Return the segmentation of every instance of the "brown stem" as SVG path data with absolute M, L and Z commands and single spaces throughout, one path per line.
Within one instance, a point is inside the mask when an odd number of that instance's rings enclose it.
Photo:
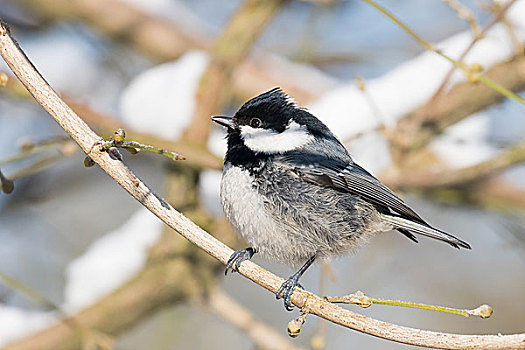
M 223 318 L 240 329 L 244 333 L 248 335 L 255 343 L 258 349 L 267 349 L 300 350 L 304 348 L 296 346 L 272 328 L 256 319 L 254 315 L 248 310 L 239 304 L 224 292 L 217 287 L 211 294 L 209 298 L 208 305 L 210 309 Z
M 510 0 L 498 11 L 496 15 L 489 24 L 484 27 L 479 33 L 474 33 L 474 37 L 469 45 L 461 54 L 457 61 L 462 62 L 478 41 L 484 38 L 487 32 L 496 24 L 500 22 L 503 18 L 507 10 L 514 4 L 516 0 Z M 452 67 L 448 72 L 439 87 L 429 101 L 428 104 L 431 104 L 440 97 L 451 78 L 456 68 L 457 67 Z
M 397 150 L 396 158 L 400 160 L 404 153 L 419 150 L 426 146 L 434 137 L 440 134 L 448 127 L 464 119 L 472 114 L 504 100 L 503 96 L 481 84 L 477 83 L 464 82 L 456 85 L 447 93 L 440 97 L 430 105 L 425 105 L 399 119 L 391 140 L 395 150 Z M 525 56 L 518 56 L 506 62 L 498 64 L 487 71 L 485 75 L 491 79 L 497 81 L 508 89 L 517 92 L 525 90 Z
M 78 18 L 94 28 L 115 40 L 129 45 L 148 56 L 159 62 L 173 61 L 189 50 L 205 50 L 211 48 L 212 42 L 208 37 L 201 34 L 196 35 L 197 30 L 193 28 L 187 28 L 178 23 L 172 23 L 162 18 L 152 15 L 121 0 L 18 0 L 23 4 L 40 14 L 52 19 Z M 280 58 L 276 59 L 274 55 L 258 50 L 256 54 L 240 64 L 234 75 L 233 86 L 235 96 L 240 100 L 244 100 L 272 87 L 280 86 L 302 103 L 310 102 L 336 85 L 335 80 L 329 76 L 318 71 L 305 69 L 301 66 Z M 315 84 L 310 83 L 315 80 Z
M 470 167 L 454 170 L 446 170 L 438 172 L 411 173 L 405 170 L 402 174 L 394 175 L 387 175 L 382 177 L 383 181 L 393 188 L 408 190 L 425 190 L 448 187 L 459 187 L 468 185 L 474 182 L 480 182 L 511 167 L 525 162 L 525 141 L 511 147 L 503 151 L 498 155 L 492 158 Z
M 185 132 L 185 138 L 197 144 L 205 145 L 211 128 L 210 115 L 219 114 L 231 90 L 232 82 L 232 74 L 234 70 L 244 59 L 270 21 L 286 1 L 282 0 L 245 0 L 228 23 L 222 35 L 213 46 L 210 52 L 210 62 L 200 81 L 196 96 L 196 106 L 191 125 Z

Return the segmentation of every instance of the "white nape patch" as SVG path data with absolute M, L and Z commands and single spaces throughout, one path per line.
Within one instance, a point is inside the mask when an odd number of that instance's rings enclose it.
M 253 151 L 269 154 L 285 152 L 297 149 L 301 147 L 314 139 L 314 138 L 307 130 L 305 126 L 300 125 L 294 121 L 292 121 L 283 132 L 279 133 L 271 129 L 255 128 L 245 125 L 240 127 L 242 137 L 246 146 Z

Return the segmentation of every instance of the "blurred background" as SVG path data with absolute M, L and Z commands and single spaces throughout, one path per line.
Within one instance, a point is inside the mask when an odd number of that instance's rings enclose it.
M 392 323 L 437 331 L 472 334 L 524 333 L 525 317 L 525 185 L 525 107 L 478 82 L 475 72 L 451 71 L 451 63 L 421 46 L 384 15 L 363 1 L 147 0 L 1 0 L 0 18 L 9 24 L 13 35 L 45 78 L 93 129 L 106 138 L 121 126 L 127 131 L 127 139 L 152 144 L 186 155 L 187 160 L 175 162 L 144 152 L 134 155 L 123 152 L 125 163 L 159 194 L 216 237 L 236 249 L 243 247 L 223 217 L 218 194 L 224 149 L 224 131 L 211 124 L 209 115 L 233 113 L 245 100 L 278 85 L 325 122 L 347 146 L 355 160 L 401 194 L 428 222 L 471 243 L 473 251 L 460 251 L 422 237 L 418 245 L 395 233 L 382 234 L 357 253 L 311 268 L 300 282 L 317 295 L 344 295 L 360 290 L 371 296 L 474 309 L 485 302 L 495 309 L 491 318 L 483 319 L 377 305 L 365 310 L 350 304 L 351 310 Z M 298 339 L 287 337 L 286 324 L 300 313 L 287 313 L 271 293 L 235 273 L 224 277 L 224 267 L 166 228 L 96 167 L 84 168 L 83 154 L 39 105 L 35 103 L 2 60 L 0 70 L 0 165 L 2 188 L 0 204 L 0 344 L 9 349 L 178 349 L 313 348 L 400 349 L 409 347 L 358 333 L 309 316 Z M 520 96 L 525 97 L 525 0 L 507 1 L 471 0 L 395 0 L 382 3 L 427 42 L 468 66 L 479 65 L 484 74 Z M 255 262 L 285 278 L 292 269 L 254 257 Z M 54 325 L 64 314 L 77 316 L 58 326 Z

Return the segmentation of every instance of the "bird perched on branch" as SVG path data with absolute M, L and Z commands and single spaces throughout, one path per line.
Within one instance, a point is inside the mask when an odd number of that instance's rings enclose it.
M 293 307 L 290 298 L 301 276 L 316 259 L 342 255 L 364 244 L 372 237 L 380 232 L 396 230 L 415 242 L 417 234 L 443 241 L 456 248 L 470 248 L 469 244 L 447 233 L 432 227 L 415 212 L 399 197 L 366 170 L 354 162 L 345 148 L 329 129 L 319 120 L 305 109 L 298 107 L 294 101 L 278 87 L 247 101 L 232 117 L 214 116 L 213 121 L 227 128 L 227 150 L 221 184 L 221 201 L 227 218 L 241 237 L 251 244 L 250 248 L 235 251 L 229 259 L 226 270 L 236 270 L 244 260 L 249 259 L 256 253 L 285 264 L 301 268 L 282 284 L 275 297 L 284 299 L 285 308 L 290 311 Z

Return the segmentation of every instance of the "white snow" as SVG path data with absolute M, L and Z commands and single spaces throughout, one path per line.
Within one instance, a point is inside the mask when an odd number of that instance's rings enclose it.
M 430 147 L 434 152 L 448 163 L 452 167 L 465 167 L 474 165 L 497 155 L 498 150 L 486 143 L 486 141 L 490 135 L 490 120 L 487 114 L 482 113 L 478 113 L 446 129 L 444 133 L 430 143 Z
M 223 214 L 223 210 L 219 199 L 220 187 L 220 183 L 222 172 L 214 170 L 206 170 L 201 172 L 199 182 L 199 192 L 200 198 L 206 209 L 211 213 L 218 216 Z
M 161 236 L 162 222 L 145 208 L 141 208 L 124 224 L 95 241 L 83 255 L 71 262 L 67 270 L 67 282 L 64 293 L 65 299 L 63 308 L 69 312 L 74 312 L 92 304 L 118 287 L 135 275 L 143 266 L 147 257 L 147 249 L 153 245 Z
M 74 260 L 68 265 L 66 286 L 64 291 L 65 299 L 61 309 L 71 314 L 90 305 L 120 286 L 134 276 L 143 266 L 147 257 L 147 249 L 153 245 L 161 236 L 162 222 L 146 209 L 141 208 L 131 216 L 129 220 L 119 227 L 92 243 L 85 253 Z M 0 304 L 0 347 L 16 339 L 43 329 L 58 320 L 55 312 L 33 311 Z
M 0 347 L 2 347 L 10 342 L 29 334 L 34 333 L 45 328 L 54 322 L 56 318 L 53 312 L 33 311 L 23 309 L 16 307 L 4 305 L 0 304 Z
M 353 83 L 343 84 L 327 93 L 309 107 L 310 111 L 322 120 L 343 140 L 359 133 L 370 132 L 381 120 L 387 125 L 393 125 L 396 119 L 418 107 L 428 100 L 437 89 L 451 66 L 448 61 L 431 52 L 424 52 L 413 59 L 404 63 L 383 76 L 367 81 L 366 91 L 380 110 L 380 117 L 376 114 L 363 93 Z M 502 24 L 497 24 L 490 30 L 485 38 L 477 43 L 464 62 L 469 64 L 478 63 L 486 68 L 513 56 L 513 46 L 507 31 Z M 444 137 L 434 142 L 433 149 L 443 158 L 451 161 L 450 166 L 467 166 L 480 159 L 485 159 L 495 152 L 478 138 L 476 142 L 468 142 L 470 132 L 464 133 L 465 129 L 456 129 L 462 132 L 466 142 L 461 145 Z M 453 58 L 457 58 L 473 39 L 470 31 L 464 31 L 435 45 Z M 517 1 L 509 10 L 507 17 L 512 24 L 515 34 L 520 40 L 525 41 L 525 0 Z M 365 157 L 364 167 L 379 169 L 389 165 L 383 161 L 385 157 L 381 155 L 376 157 Z M 450 83 L 456 83 L 465 79 L 461 72 L 456 72 Z M 470 157 L 471 152 L 463 157 L 458 156 L 462 151 L 474 152 L 475 148 L 477 156 Z M 376 149 L 377 141 L 374 137 L 367 148 Z M 489 127 L 487 123 L 478 124 L 479 128 Z M 352 149 L 352 153 L 358 158 L 362 156 Z M 467 150 L 465 144 L 473 145 Z M 376 159 L 381 159 L 381 164 L 376 163 Z M 439 142 L 445 142 L 444 146 L 439 146 Z
M 134 129 L 158 135 L 165 138 L 173 140 L 180 136 L 183 130 L 189 125 L 195 106 L 195 96 L 199 81 L 207 65 L 208 58 L 204 52 L 193 51 L 186 54 L 176 61 L 159 65 L 147 70 L 136 77 L 127 87 L 122 94 L 120 101 L 120 112 L 125 124 Z

